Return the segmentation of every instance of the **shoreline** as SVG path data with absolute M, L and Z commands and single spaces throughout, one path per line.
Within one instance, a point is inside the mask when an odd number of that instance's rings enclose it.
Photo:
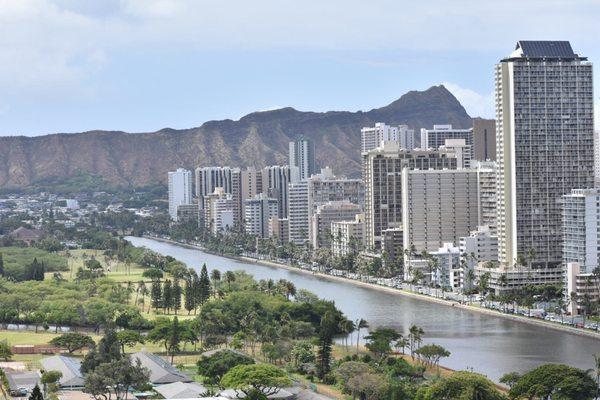
M 333 281 L 352 284 L 358 286 L 369 289 L 376 290 L 396 295 L 410 297 L 419 300 L 436 303 L 444 306 L 462 309 L 466 311 L 481 313 L 488 315 L 507 319 L 512 321 L 535 325 L 546 328 L 560 331 L 571 334 L 587 337 L 594 339 L 600 340 L 600 333 L 591 331 L 587 331 L 569 326 L 543 320 L 534 319 L 519 315 L 510 314 L 506 314 L 499 311 L 474 306 L 412 292 L 401 289 L 394 288 L 337 276 L 328 275 L 321 272 L 315 272 L 306 270 L 289 265 L 266 260 L 255 259 L 250 257 L 226 255 L 208 251 L 200 246 L 181 243 L 173 240 L 144 235 L 144 238 L 155 240 L 186 248 L 202 251 L 209 254 L 247 263 L 259 264 L 265 266 L 284 269 Z

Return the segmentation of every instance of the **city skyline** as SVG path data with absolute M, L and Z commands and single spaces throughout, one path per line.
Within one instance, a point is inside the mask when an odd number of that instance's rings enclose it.
M 166 127 L 183 128 L 198 126 L 207 120 L 236 119 L 250 112 L 289 106 L 305 111 L 366 110 L 391 102 L 407 91 L 424 89 L 432 85 L 445 84 L 457 97 L 472 116 L 493 117 L 493 65 L 517 40 L 528 39 L 570 40 L 576 52 L 587 55 L 592 62 L 600 57 L 593 43 L 599 31 L 592 19 L 599 6 L 589 1 L 572 2 L 567 9 L 559 2 L 537 2 L 519 3 L 520 19 L 511 18 L 515 2 L 491 5 L 468 1 L 465 8 L 432 0 L 418 5 L 381 2 L 377 8 L 359 4 L 343 8 L 335 2 L 324 5 L 308 4 L 301 12 L 293 13 L 282 4 L 265 2 L 253 6 L 223 7 L 204 5 L 201 13 L 190 13 L 193 4 L 185 1 L 162 2 L 110 1 L 86 5 L 64 0 L 30 0 L 0 7 L 5 39 L 0 44 L 4 60 L 0 69 L 4 95 L 0 100 L 0 135 L 37 135 L 58 132 L 76 132 L 97 129 L 113 129 L 133 132 L 152 131 Z M 359 27 L 369 23 L 381 26 L 366 32 Z M 553 26 L 551 38 L 546 31 L 547 23 Z M 597 121 L 599 100 L 596 94 L 595 103 Z

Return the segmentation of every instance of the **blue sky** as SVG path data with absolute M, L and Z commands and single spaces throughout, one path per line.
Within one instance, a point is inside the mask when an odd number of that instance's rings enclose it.
M 365 110 L 386 105 L 411 89 L 421 90 L 443 82 L 458 97 L 471 115 L 492 117 L 493 64 L 511 52 L 517 39 L 570 39 L 575 50 L 595 62 L 600 59 L 600 23 L 600 1 L 506 0 L 501 2 L 482 0 L 363 1 L 345 0 L 314 1 L 140 0 L 0 0 L 0 135 L 30 135 L 103 129 L 137 132 L 152 131 L 165 127 L 189 128 L 211 119 L 236 119 L 252 111 L 290 106 L 304 111 Z

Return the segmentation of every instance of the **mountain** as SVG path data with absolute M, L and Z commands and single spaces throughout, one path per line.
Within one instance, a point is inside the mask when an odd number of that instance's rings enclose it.
M 472 126 L 471 119 L 459 102 L 444 86 L 435 86 L 423 91 L 411 91 L 389 105 L 365 112 L 332 111 L 328 112 L 302 112 L 289 107 L 270 111 L 250 113 L 239 120 L 208 121 L 199 127 L 184 130 L 164 129 L 156 132 L 135 134 L 118 131 L 94 131 L 72 134 L 53 134 L 36 137 L 0 137 L 0 188 L 22 188 L 42 182 L 60 182 L 86 175 L 99 176 L 107 185 L 137 187 L 166 182 L 166 171 L 181 167 L 192 168 L 209 165 L 258 166 L 287 162 L 288 141 L 301 134 L 315 141 L 317 163 L 322 166 L 329 165 L 339 174 L 358 176 L 360 172 L 360 128 L 379 122 L 390 124 L 405 124 L 417 130 L 434 124 L 447 123 L 464 128 Z

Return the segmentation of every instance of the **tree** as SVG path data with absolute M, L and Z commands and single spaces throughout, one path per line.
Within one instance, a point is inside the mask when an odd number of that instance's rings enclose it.
M 154 343 L 162 343 L 168 355 L 170 355 L 172 361 L 175 353 L 179 351 L 179 346 L 181 342 L 182 338 L 183 329 L 179 323 L 177 317 L 174 317 L 172 321 L 167 318 L 158 318 L 156 319 L 154 328 L 148 333 L 147 338 L 150 341 Z
M 118 332 L 117 335 L 117 339 L 121 347 L 122 354 L 125 354 L 125 346 L 132 347 L 139 343 L 143 344 L 145 341 L 144 337 L 137 331 L 125 329 Z
M 181 287 L 178 279 L 175 279 L 173 284 L 172 291 L 172 307 L 175 313 L 176 315 L 178 311 L 180 308 L 181 310 L 181 303 L 182 289 Z
M 43 385 L 44 389 L 44 396 L 48 393 L 54 393 L 58 389 L 58 385 L 59 381 L 62 377 L 62 372 L 54 370 L 50 370 L 52 371 L 47 371 L 43 372 L 40 381 Z
M 122 355 L 116 332 L 112 327 L 108 327 L 103 338 L 99 341 L 97 346 L 92 346 L 83 359 L 81 365 L 81 372 L 85 374 L 91 372 L 101 364 L 109 364 L 121 359 Z
M 302 364 L 315 363 L 315 356 L 313 351 L 313 347 L 309 340 L 303 340 L 295 343 L 292 349 L 290 354 L 292 358 L 293 364 L 295 368 L 299 368 Z
M 560 364 L 546 364 L 532 370 L 522 375 L 509 391 L 509 396 L 513 399 L 528 399 L 535 398 L 543 400 L 589 400 L 594 399 L 597 391 L 597 386 L 595 382 L 586 371 Z
M 420 327 L 416 325 L 413 324 L 409 329 L 409 345 L 411 353 L 411 356 L 414 360 L 414 356 L 415 352 L 418 348 L 419 347 L 422 340 L 424 334 L 424 330 Z
M 336 328 L 336 323 L 334 315 L 328 310 L 321 319 L 318 342 L 317 363 L 317 375 L 321 380 L 330 372 L 331 364 L 332 343 Z
M 156 311 L 157 309 L 162 307 L 162 288 L 159 280 L 154 280 L 152 281 L 151 292 L 151 300 L 153 309 Z
M 439 372 L 439 362 L 441 358 L 445 358 L 450 356 L 450 352 L 443 347 L 439 345 L 434 344 L 430 344 L 421 347 L 415 351 L 418 356 L 425 361 L 425 363 L 431 366 L 437 366 Z
M 236 279 L 235 273 L 232 271 L 226 271 L 225 274 L 225 281 L 226 281 L 228 285 L 228 289 L 231 290 L 231 283 L 235 281 Z
M 12 353 L 10 345 L 8 343 L 4 341 L 0 341 L 0 358 L 4 360 L 5 361 L 9 361 L 12 357 L 13 353 Z
M 496 388 L 494 384 L 482 375 L 463 371 L 453 373 L 451 376 L 439 380 L 428 386 L 423 387 L 418 391 L 415 400 L 421 400 L 457 399 L 464 400 L 502 400 L 506 398 Z
M 29 400 L 44 400 L 44 398 L 40 389 L 38 385 L 36 384 L 30 396 L 29 395 Z
M 0 277 L 1 277 L 5 276 L 4 265 L 3 259 L 3 255 L 1 251 L 0 253 Z
M 191 312 L 191 311 L 196 309 L 196 304 L 192 283 L 190 280 L 186 280 L 184 288 L 184 307 L 188 312 L 188 316 Z
M 389 328 L 378 328 L 372 332 L 364 338 L 369 342 L 366 345 L 367 349 L 376 355 L 377 357 L 382 358 L 391 352 L 391 343 L 397 340 L 402 336 L 398 332 L 393 329 Z
M 133 364 L 128 356 L 113 362 L 100 364 L 85 376 L 84 381 L 84 387 L 86 392 L 90 394 L 96 399 L 100 400 L 123 399 L 127 399 L 130 388 L 137 388 L 147 384 L 150 376 L 150 371 L 146 368 L 142 367 L 139 359 Z
M 210 298 L 211 286 L 210 281 L 207 270 L 206 264 L 203 264 L 200 275 L 197 295 L 198 297 L 198 304 L 203 305 Z
M 164 283 L 162 291 L 163 291 L 162 298 L 162 306 L 167 313 L 172 308 L 173 304 L 173 297 L 172 284 L 171 280 L 167 279 Z
M 504 374 L 499 380 L 499 382 L 506 385 L 510 388 L 521 378 L 521 374 L 517 372 L 511 372 Z
M 95 345 L 95 343 L 91 337 L 77 332 L 69 332 L 53 338 L 50 342 L 50 344 L 67 349 L 68 353 L 70 354 L 77 350 L 78 350 Z
M 198 360 L 197 365 L 199 374 L 208 378 L 208 383 L 218 384 L 223 376 L 234 367 L 238 365 L 247 365 L 254 364 L 254 360 L 251 358 L 242 354 L 228 350 L 221 350 L 209 356 L 203 356 Z
M 156 268 L 150 268 L 143 271 L 142 276 L 149 279 L 153 281 L 162 279 L 164 274 L 162 271 Z
M 215 294 L 216 292 L 218 283 L 220 282 L 221 278 L 221 272 L 217 269 L 213 269 L 210 274 L 210 279 L 212 280 L 214 288 Z
M 282 370 L 272 365 L 266 364 L 251 364 L 249 365 L 239 365 L 234 367 L 225 374 L 221 380 L 221 386 L 239 390 L 246 395 L 247 400 L 261 400 L 265 399 L 269 396 L 279 392 L 280 388 L 291 385 L 291 381 Z
M 359 351 L 360 339 L 360 331 L 361 329 L 365 329 L 369 327 L 369 325 L 367 321 L 361 318 L 356 321 L 355 325 L 357 334 L 357 335 L 356 355 Z

